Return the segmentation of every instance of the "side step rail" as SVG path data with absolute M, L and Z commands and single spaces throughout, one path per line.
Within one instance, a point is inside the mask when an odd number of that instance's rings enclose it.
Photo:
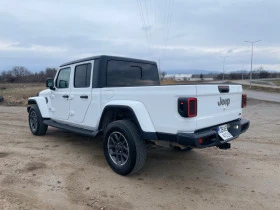
M 92 137 L 96 137 L 99 133 L 99 131 L 87 130 L 88 129 L 79 128 L 72 126 L 56 122 L 57 121 L 49 120 L 44 120 L 43 123 L 50 126 L 65 130 L 75 133 L 77 133 L 83 135 Z

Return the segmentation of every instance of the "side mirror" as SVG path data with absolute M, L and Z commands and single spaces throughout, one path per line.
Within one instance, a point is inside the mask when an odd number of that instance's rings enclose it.
M 52 90 L 55 90 L 54 84 L 54 80 L 51 78 L 47 78 L 46 81 L 46 87 L 47 87 Z

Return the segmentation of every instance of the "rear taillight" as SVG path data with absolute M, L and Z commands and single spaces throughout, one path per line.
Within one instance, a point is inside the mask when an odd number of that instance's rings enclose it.
M 179 98 L 178 101 L 178 113 L 183 117 L 196 117 L 197 115 L 197 98 Z
M 242 102 L 241 107 L 244 108 L 247 106 L 247 95 L 246 94 L 242 94 Z

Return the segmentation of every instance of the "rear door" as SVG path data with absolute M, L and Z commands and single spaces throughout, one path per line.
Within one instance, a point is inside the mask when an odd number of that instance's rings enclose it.
M 224 85 L 197 85 L 197 104 L 198 108 L 197 117 L 197 129 L 199 129 L 211 126 L 220 124 L 237 119 L 241 117 L 242 110 L 241 106 L 242 96 L 242 87 L 239 85 Z
M 89 106 L 92 98 L 91 94 L 92 90 L 92 72 L 94 64 L 94 61 L 89 61 L 91 62 L 86 62 L 75 66 L 73 74 L 73 83 L 71 87 L 70 100 L 70 104 L 69 121 L 73 123 L 81 123 L 83 122 Z

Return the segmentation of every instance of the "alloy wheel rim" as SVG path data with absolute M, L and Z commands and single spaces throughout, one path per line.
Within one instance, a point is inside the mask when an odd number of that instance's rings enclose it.
M 108 138 L 107 147 L 109 155 L 112 161 L 116 164 L 120 166 L 124 165 L 128 161 L 129 155 L 129 148 L 128 143 L 124 135 L 119 132 L 115 132 L 112 132 Z
M 30 126 L 32 130 L 32 131 L 36 131 L 37 129 L 37 115 L 35 111 L 31 111 L 30 116 Z

